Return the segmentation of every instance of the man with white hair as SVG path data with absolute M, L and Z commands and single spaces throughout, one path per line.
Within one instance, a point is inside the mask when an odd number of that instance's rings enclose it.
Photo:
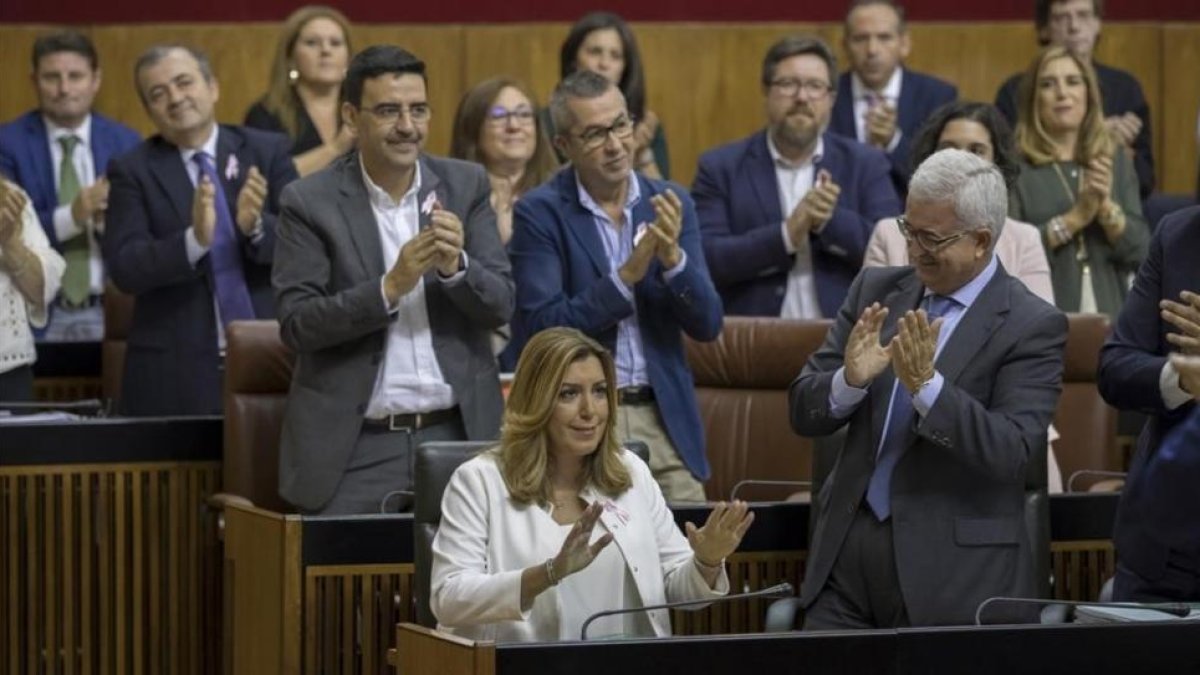
M 1026 466 L 1044 451 L 1047 431 L 1060 393 L 1067 325 L 1064 315 L 1007 273 L 992 253 L 1008 211 L 1004 177 L 988 162 L 968 152 L 950 149 L 933 154 L 914 173 L 900 227 L 907 239 L 912 267 L 866 268 L 856 279 L 823 346 L 810 359 L 788 393 L 792 428 L 804 436 L 824 436 L 848 424 L 847 440 L 834 469 L 816 499 L 819 510 L 802 595 L 808 629 L 871 628 L 972 623 L 977 605 L 991 596 L 1032 596 L 1035 591 L 1034 562 L 1023 516 Z

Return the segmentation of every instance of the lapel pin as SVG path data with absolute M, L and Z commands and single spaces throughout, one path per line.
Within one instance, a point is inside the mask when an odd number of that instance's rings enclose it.
M 422 204 L 421 209 L 422 214 L 427 215 L 431 214 L 435 208 L 440 208 L 436 194 L 437 193 L 431 191 L 427 195 Z
M 231 154 L 228 158 L 224 173 L 225 175 L 225 179 L 232 182 L 238 178 L 240 170 L 239 164 L 236 155 Z

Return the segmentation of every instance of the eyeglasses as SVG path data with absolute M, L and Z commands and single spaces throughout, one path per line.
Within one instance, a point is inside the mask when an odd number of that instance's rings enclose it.
M 799 92 L 803 92 L 806 98 L 810 100 L 820 100 L 833 91 L 833 87 L 824 81 L 812 80 L 778 79 L 770 82 L 769 86 L 784 97 L 793 98 Z
M 610 125 L 605 127 L 590 127 L 576 137 L 582 143 L 582 149 L 586 152 L 594 151 L 606 143 L 610 134 L 619 139 L 626 139 L 633 135 L 635 123 L 633 117 L 622 115 Z
M 501 106 L 492 106 L 487 113 L 487 121 L 494 126 L 501 127 L 514 123 L 519 126 L 528 126 L 533 124 L 535 115 L 532 109 L 523 107 L 509 110 Z
M 406 107 L 401 104 L 378 104 L 372 108 L 366 109 L 373 116 L 382 122 L 389 124 L 395 124 L 406 112 L 413 123 L 422 123 L 429 120 L 431 116 L 431 106 L 427 103 L 416 103 Z
M 962 231 L 946 237 L 937 237 L 925 230 L 912 230 L 904 216 L 898 216 L 897 224 L 906 241 L 910 243 L 914 242 L 923 250 L 928 253 L 937 253 L 956 241 L 972 233 L 972 230 Z

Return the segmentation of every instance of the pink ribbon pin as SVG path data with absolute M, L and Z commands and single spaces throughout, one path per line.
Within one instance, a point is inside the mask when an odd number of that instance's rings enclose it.
M 233 181 L 238 178 L 240 171 L 239 163 L 236 156 L 231 154 L 228 158 L 224 173 L 226 180 Z

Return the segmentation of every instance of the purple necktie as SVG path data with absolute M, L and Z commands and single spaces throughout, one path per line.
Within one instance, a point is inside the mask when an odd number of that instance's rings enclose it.
M 215 171 L 212 159 L 207 153 L 197 152 L 193 158 L 203 175 L 207 176 L 215 188 L 214 206 L 216 213 L 216 225 L 208 257 L 222 326 L 227 326 L 231 321 L 255 319 L 255 314 L 243 271 L 240 247 L 223 187 Z
M 897 378 L 893 387 L 890 418 L 883 432 L 884 441 L 877 458 L 867 491 L 867 502 L 879 521 L 883 521 L 890 517 L 890 482 L 893 471 L 905 449 L 914 414 L 911 396 Z M 930 322 L 944 315 L 959 303 L 948 296 L 930 295 L 927 307 L 927 314 Z

